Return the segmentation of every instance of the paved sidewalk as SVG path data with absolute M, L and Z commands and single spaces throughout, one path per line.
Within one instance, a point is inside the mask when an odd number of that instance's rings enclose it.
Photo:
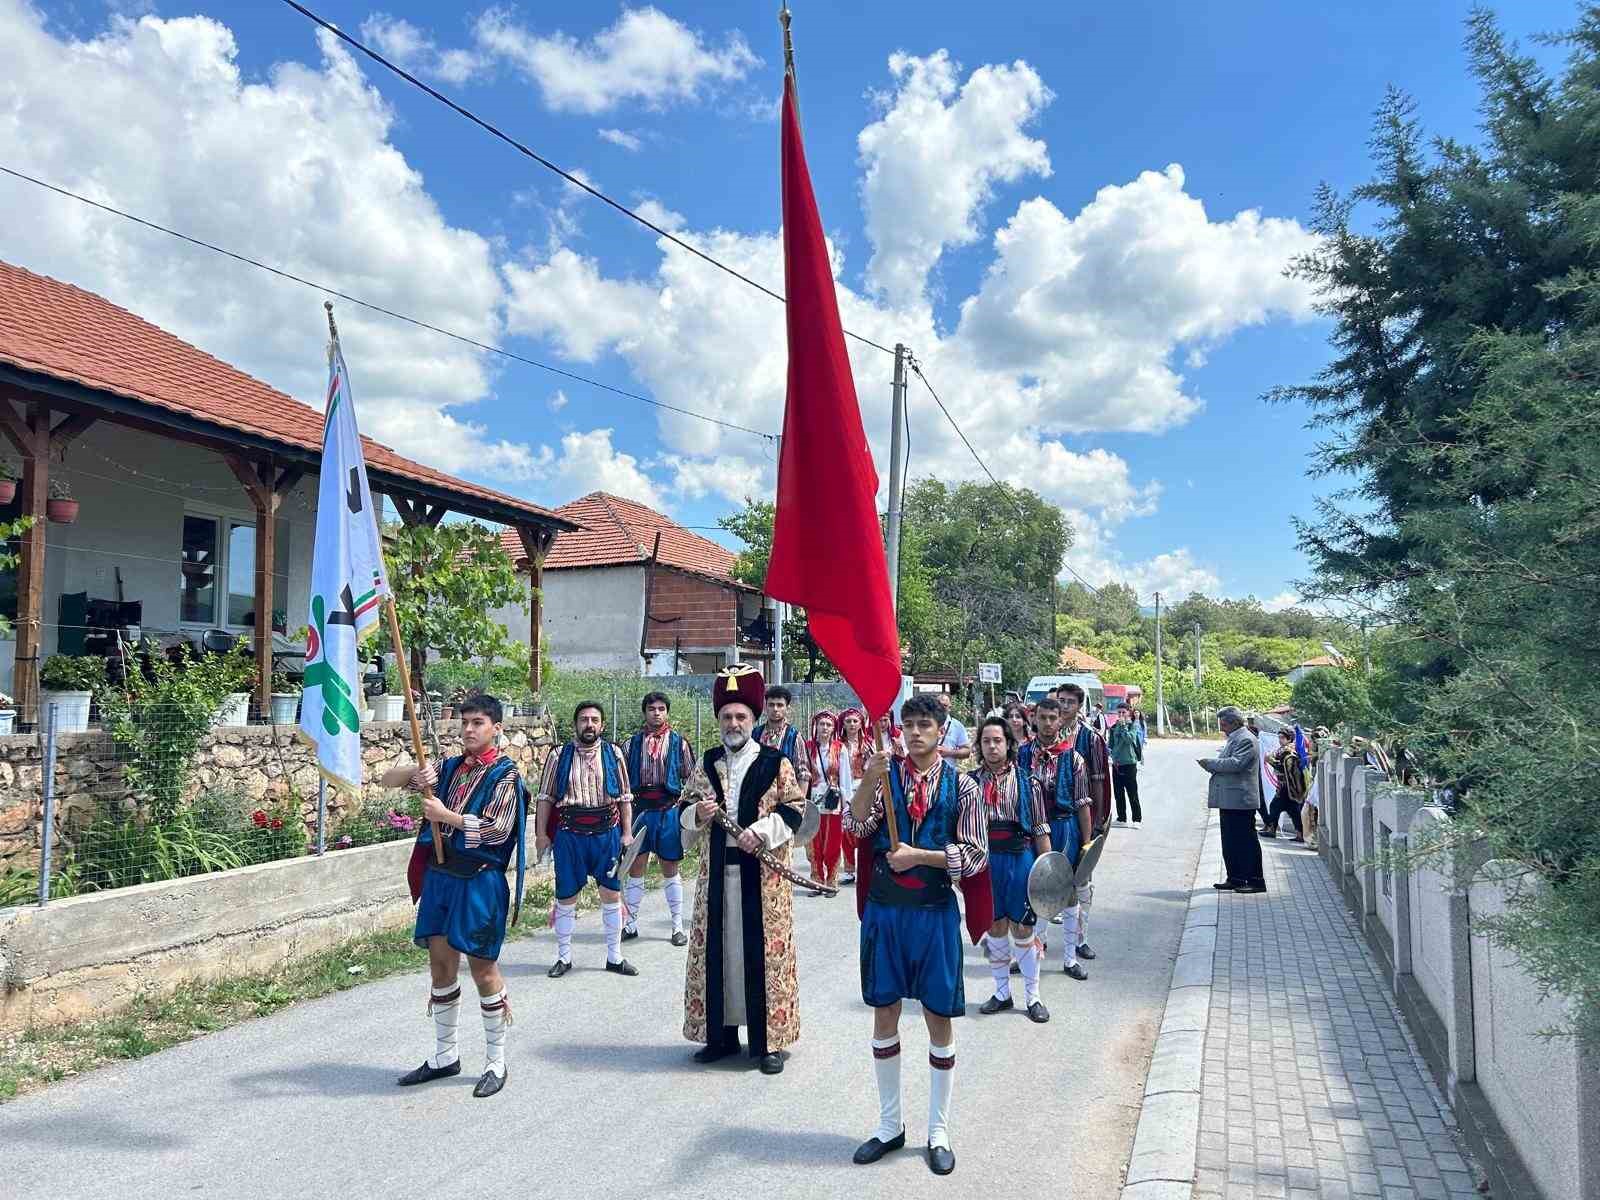
M 1221 895 L 1217 913 L 1213 982 L 1203 1066 L 1194 1200 L 1341 1200 L 1363 1196 L 1397 1200 L 1476 1197 L 1478 1173 L 1457 1141 L 1450 1116 L 1332 880 L 1316 853 L 1281 841 L 1263 841 L 1268 895 Z

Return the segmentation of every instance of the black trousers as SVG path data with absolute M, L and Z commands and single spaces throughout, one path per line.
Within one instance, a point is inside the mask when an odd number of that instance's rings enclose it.
M 1132 820 L 1137 823 L 1142 821 L 1137 775 L 1138 763 L 1112 764 L 1112 777 L 1116 809 L 1116 820 L 1121 821 L 1127 820 L 1125 801 L 1131 806 Z
M 1264 885 L 1264 871 L 1260 843 L 1257 835 L 1253 811 L 1240 809 L 1219 809 L 1222 851 L 1227 879 L 1239 883 Z
M 1275 798 L 1270 808 L 1267 827 L 1269 831 L 1277 831 L 1280 813 L 1289 812 L 1296 836 L 1303 836 L 1301 816 L 1301 802 L 1292 799 L 1280 792 Z

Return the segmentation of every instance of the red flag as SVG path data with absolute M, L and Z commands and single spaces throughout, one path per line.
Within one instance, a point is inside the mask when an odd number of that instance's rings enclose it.
M 786 76 L 782 120 L 783 225 L 789 358 L 786 405 L 773 541 L 764 591 L 775 599 L 805 607 L 811 636 L 859 696 L 872 720 L 890 709 L 900 689 L 901 656 L 876 499 L 878 479 L 863 428 L 842 330 L 830 261 L 804 155 L 791 76 Z

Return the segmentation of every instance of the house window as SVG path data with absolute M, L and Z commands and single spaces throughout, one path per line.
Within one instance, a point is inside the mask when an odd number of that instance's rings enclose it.
M 187 515 L 183 518 L 180 572 L 180 621 L 187 623 L 214 624 L 217 616 L 216 585 L 218 550 L 218 519 L 204 516 Z
M 254 521 L 222 515 L 189 513 L 183 517 L 180 610 L 180 622 L 249 630 L 255 625 L 255 578 L 256 527 Z M 288 591 L 289 523 L 280 519 L 275 530 L 274 608 L 272 628 L 285 633 L 285 603 Z

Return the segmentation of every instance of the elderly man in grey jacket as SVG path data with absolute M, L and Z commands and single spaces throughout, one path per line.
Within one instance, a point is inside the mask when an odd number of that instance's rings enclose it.
M 1254 815 L 1260 802 L 1260 775 L 1257 742 L 1247 728 L 1242 713 L 1232 705 L 1218 711 L 1218 722 L 1228 741 L 1216 757 L 1198 759 L 1199 765 L 1209 773 L 1208 807 L 1219 810 L 1222 849 L 1227 879 L 1212 886 L 1219 890 L 1229 890 L 1245 894 L 1260 894 L 1266 891 L 1261 851 L 1254 827 Z

